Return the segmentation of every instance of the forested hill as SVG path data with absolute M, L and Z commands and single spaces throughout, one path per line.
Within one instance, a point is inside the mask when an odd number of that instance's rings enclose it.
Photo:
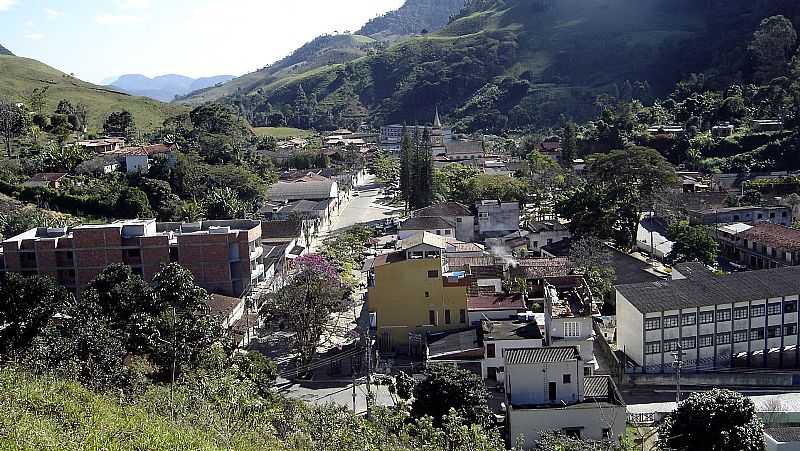
M 13 56 L 13 53 L 1 45 L 0 46 L 0 55 L 6 55 Z
M 229 103 L 240 105 L 248 116 L 284 118 L 293 126 L 337 127 L 367 116 L 378 122 L 428 122 L 436 105 L 459 129 L 497 131 L 558 124 L 564 114 L 578 120 L 596 115 L 596 98 L 600 94 L 639 98 L 646 101 L 670 92 L 676 82 L 692 73 L 706 73 L 710 83 L 748 82 L 752 72 L 746 49 L 755 29 L 764 17 L 781 13 L 793 19 L 800 17 L 800 5 L 792 0 L 471 0 L 462 15 L 438 32 L 401 41 L 387 49 L 348 63 L 322 67 L 279 83 L 256 83 L 228 98 Z
M 448 24 L 450 17 L 460 12 L 465 4 L 465 0 L 408 0 L 402 7 L 374 19 L 367 23 L 357 34 L 369 36 L 376 39 L 385 39 L 390 40 L 394 38 L 438 30 Z
M 221 86 L 198 90 L 178 99 L 180 103 L 197 104 L 215 100 L 241 92 L 247 93 L 260 89 L 271 90 L 280 85 L 306 75 L 315 73 L 318 69 L 346 63 L 377 52 L 387 47 L 387 43 L 397 41 L 425 31 L 435 31 L 446 25 L 450 17 L 460 12 L 464 4 L 464 0 L 407 0 L 403 7 L 372 20 L 355 34 L 328 34 L 320 36 L 302 46 L 286 57 L 266 67 L 228 82 Z M 258 125 L 263 125 L 264 116 L 260 115 L 254 122 Z

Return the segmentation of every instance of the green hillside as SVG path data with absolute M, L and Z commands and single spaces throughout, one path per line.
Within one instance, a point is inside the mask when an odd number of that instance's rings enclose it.
M 365 420 L 342 408 L 313 406 L 274 395 L 265 400 L 249 390 L 247 385 L 230 378 L 221 380 L 208 376 L 190 386 L 178 384 L 172 392 L 167 386 L 151 386 L 142 393 L 126 394 L 115 392 L 103 395 L 90 391 L 75 382 L 67 382 L 49 377 L 34 377 L 18 369 L 0 368 L 0 450 L 63 450 L 166 451 L 189 450 L 350 451 L 408 451 L 422 449 L 429 451 L 499 451 L 504 448 L 501 441 L 474 426 L 457 426 L 446 432 L 426 424 L 416 426 L 406 423 L 402 415 L 378 409 L 373 420 Z
M 692 73 L 705 72 L 710 82 L 748 81 L 747 43 L 762 18 L 779 13 L 796 19 L 800 14 L 798 3 L 788 0 L 775 0 L 769 2 L 702 0 L 470 0 L 462 14 L 439 32 L 402 41 L 385 50 L 347 63 L 322 67 L 279 84 L 257 83 L 228 100 L 248 111 L 280 110 L 290 125 L 306 123 L 322 128 L 315 118 L 333 118 L 335 127 L 348 119 L 342 111 L 368 111 L 375 122 L 428 122 L 436 105 L 458 129 L 495 131 L 556 125 L 565 114 L 581 121 L 597 113 L 596 100 L 600 94 L 649 100 L 667 94 L 677 81 Z M 298 118 L 297 107 L 300 84 L 307 97 L 315 99 L 317 103 L 305 105 Z
M 176 100 L 177 103 L 195 105 L 244 92 L 249 93 L 259 89 L 271 90 L 302 77 L 315 74 L 319 69 L 350 62 L 362 57 L 373 54 L 386 47 L 388 42 L 398 41 L 423 31 L 435 31 L 446 25 L 450 16 L 459 12 L 464 5 L 464 0 L 406 0 L 405 4 L 399 9 L 373 19 L 355 34 L 322 35 L 299 48 L 283 59 L 259 70 L 235 79 L 220 86 L 197 91 Z M 251 117 L 257 125 L 264 125 L 264 118 Z
M 61 99 L 69 99 L 73 104 L 82 103 L 87 105 L 89 113 L 89 132 L 102 130 L 102 125 L 109 113 L 124 109 L 128 110 L 134 115 L 137 127 L 145 131 L 154 129 L 160 126 L 165 118 L 184 110 L 182 106 L 167 104 L 145 98 L 128 95 L 112 89 L 85 82 L 59 71 L 36 60 L 14 56 L 0 55 L 0 97 L 8 98 L 13 101 L 27 103 L 26 98 L 36 88 L 48 87 L 47 96 L 47 110 L 53 111 Z
M 195 105 L 232 95 L 240 91 L 249 92 L 257 87 L 268 85 L 305 74 L 318 68 L 350 61 L 366 55 L 376 47 L 377 41 L 366 36 L 342 34 L 340 35 L 325 35 L 318 37 L 296 50 L 290 55 L 271 65 L 232 80 L 222 85 L 196 91 L 175 101 L 180 104 Z

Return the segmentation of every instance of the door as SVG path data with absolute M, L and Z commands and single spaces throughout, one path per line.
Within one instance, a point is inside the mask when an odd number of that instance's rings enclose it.
M 548 392 L 549 397 L 549 401 L 556 401 L 557 393 L 557 387 L 556 382 L 549 382 L 548 388 L 549 394 Z
M 497 378 L 497 368 L 495 367 L 491 367 L 487 368 L 487 378 L 490 380 L 495 381 Z

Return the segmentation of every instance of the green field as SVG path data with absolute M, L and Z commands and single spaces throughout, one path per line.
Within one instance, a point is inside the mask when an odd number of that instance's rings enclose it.
M 305 130 L 287 127 L 259 127 L 253 129 L 256 135 L 260 137 L 264 137 L 266 136 L 273 137 L 277 139 L 296 138 L 303 138 L 311 136 L 316 133 L 312 130 Z
M 134 116 L 137 127 L 143 131 L 151 131 L 161 126 L 165 119 L 187 109 L 178 105 L 164 103 L 142 97 L 133 96 L 105 87 L 85 82 L 35 60 L 21 57 L 0 55 L 0 98 L 6 98 L 13 102 L 28 103 L 27 98 L 35 88 L 48 87 L 46 112 L 53 112 L 60 100 L 67 99 L 73 104 L 86 103 L 89 113 L 88 130 L 91 134 L 102 129 L 102 125 L 109 113 L 124 109 L 130 111 Z

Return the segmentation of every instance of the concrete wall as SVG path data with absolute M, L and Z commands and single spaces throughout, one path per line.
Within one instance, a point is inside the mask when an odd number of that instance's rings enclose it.
M 518 340 L 486 340 L 484 343 L 484 357 L 481 362 L 481 366 L 482 378 L 487 379 L 487 371 L 489 367 L 504 368 L 504 351 L 508 349 L 531 348 L 538 348 L 542 347 L 542 339 L 522 339 Z M 487 351 L 489 344 L 495 344 L 495 358 L 489 358 Z M 497 381 L 504 381 L 505 373 L 498 370 L 497 377 Z
M 506 365 L 506 378 L 505 387 L 511 403 L 517 405 L 562 405 L 562 401 L 568 404 L 580 402 L 583 392 L 583 372 L 581 362 L 574 360 L 560 362 L 533 364 Z M 556 398 L 553 402 L 549 398 L 549 383 L 556 383 Z M 569 375 L 570 383 L 564 383 L 564 375 Z
M 581 438 L 593 440 L 603 440 L 603 431 L 607 428 L 609 437 L 617 442 L 624 433 L 626 425 L 626 407 L 604 403 L 598 404 L 588 403 L 562 408 L 536 409 L 525 409 L 521 410 L 509 408 L 509 431 L 511 443 L 515 444 L 517 439 L 523 439 L 524 448 L 529 449 L 533 446 L 541 433 L 548 431 L 558 431 L 574 428 L 580 431 Z
M 642 335 L 643 327 L 643 316 L 624 296 L 617 292 L 616 297 L 617 337 L 617 348 L 624 351 L 628 357 L 640 364 L 644 361 L 644 355 Z
M 681 376 L 681 384 L 687 386 L 713 387 L 718 386 L 765 386 L 788 387 L 793 386 L 793 375 L 789 373 L 759 373 L 725 372 L 689 373 L 683 372 Z M 671 374 L 627 374 L 622 378 L 628 386 L 645 385 L 661 385 L 675 387 L 675 376 Z

